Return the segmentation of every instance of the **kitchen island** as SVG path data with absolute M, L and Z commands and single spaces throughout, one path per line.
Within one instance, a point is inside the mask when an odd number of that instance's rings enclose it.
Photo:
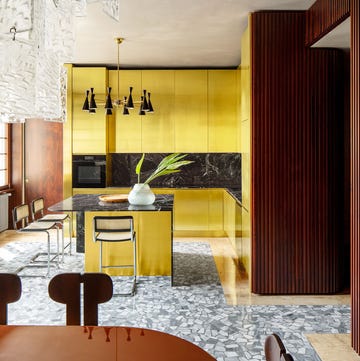
M 157 194 L 155 201 L 152 205 L 144 206 L 131 206 L 127 201 L 118 203 L 102 202 L 99 198 L 100 194 L 77 194 L 49 207 L 51 212 L 76 212 L 76 243 L 78 252 L 85 252 L 85 272 L 99 272 L 99 244 L 93 241 L 93 217 L 100 215 L 104 216 L 133 215 L 137 241 L 137 267 L 138 275 L 151 276 L 172 276 L 173 208 L 173 195 L 167 194 Z M 103 257 L 106 263 L 114 264 L 131 262 L 132 252 L 132 247 L 125 244 L 109 244 L 105 248 Z M 108 270 L 109 275 L 130 275 L 131 270 L 123 269 Z

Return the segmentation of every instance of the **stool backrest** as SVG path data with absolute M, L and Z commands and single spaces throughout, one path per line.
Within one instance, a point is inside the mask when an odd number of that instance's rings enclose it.
M 133 233 L 133 216 L 95 216 L 94 219 L 94 231 L 97 232 L 129 232 Z
M 0 273 L 0 325 L 7 325 L 7 304 L 15 302 L 20 299 L 22 290 L 21 280 L 19 276 L 15 274 L 9 273 Z
M 103 273 L 86 273 L 82 274 L 78 273 L 63 273 L 55 276 L 50 280 L 48 288 L 49 296 L 55 301 L 61 303 L 66 304 L 66 325 L 81 325 L 81 284 L 83 284 L 84 304 L 84 325 L 89 326 L 94 326 L 98 325 L 98 304 L 106 302 L 112 298 L 113 292 L 113 284 L 110 276 Z
M 44 203 L 44 199 L 43 197 L 39 197 L 31 201 L 31 207 L 32 219 L 35 220 L 36 220 L 37 215 L 39 217 L 43 217 L 44 215 L 44 207 L 45 209 Z
M 15 230 L 17 230 L 19 229 L 18 224 L 24 220 L 25 226 L 29 224 L 29 208 L 27 204 L 23 204 L 15 207 L 14 206 L 13 213 L 13 225 Z

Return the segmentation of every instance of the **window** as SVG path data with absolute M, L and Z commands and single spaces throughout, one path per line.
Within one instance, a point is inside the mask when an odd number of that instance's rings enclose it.
M 8 138 L 9 130 L 9 125 L 5 123 L 0 122 L 0 188 L 8 187 L 9 183 L 9 152 L 8 154 L 9 146 Z

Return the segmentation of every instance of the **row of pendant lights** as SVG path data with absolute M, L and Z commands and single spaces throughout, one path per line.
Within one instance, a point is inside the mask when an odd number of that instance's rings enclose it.
M 123 100 L 119 98 L 120 68 L 120 58 L 119 54 L 120 44 L 123 42 L 124 38 L 119 37 L 115 39 L 117 46 L 117 98 L 112 102 L 111 95 L 111 87 L 107 87 L 107 94 L 104 107 L 106 115 L 111 115 L 114 108 L 123 107 L 122 115 L 129 115 L 129 109 L 134 109 L 134 104 L 139 104 L 140 106 L 138 115 L 144 115 L 147 113 L 153 113 L 154 111 L 150 98 L 150 93 L 143 89 L 143 94 L 140 101 L 134 101 L 132 95 L 133 87 L 129 87 L 129 93 L 128 97 L 124 96 Z M 85 100 L 83 104 L 82 110 L 91 113 L 96 113 L 97 105 L 95 99 L 94 87 L 89 89 L 91 90 L 86 90 L 85 95 Z
M 129 87 L 129 95 L 127 98 L 125 95 L 123 100 L 117 99 L 113 102 L 111 98 L 111 87 L 107 87 L 107 94 L 104 108 L 107 115 L 113 115 L 112 111 L 114 107 L 118 107 L 123 106 L 123 115 L 129 115 L 129 109 L 134 109 L 134 103 L 140 103 L 139 111 L 138 115 L 146 115 L 146 113 L 153 113 L 154 111 L 150 98 L 151 94 L 145 90 L 143 90 L 143 94 L 140 101 L 134 102 L 132 94 L 133 87 Z M 95 98 L 94 88 L 90 88 L 90 90 L 86 90 L 86 94 L 84 103 L 82 109 L 83 111 L 87 111 L 90 113 L 96 113 L 97 106 Z

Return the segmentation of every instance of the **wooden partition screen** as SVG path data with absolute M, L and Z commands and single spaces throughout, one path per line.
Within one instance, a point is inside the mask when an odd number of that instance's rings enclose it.
M 360 354 L 360 7 L 359 0 L 351 0 L 351 33 L 352 37 L 351 44 L 351 190 L 351 256 L 351 294 L 352 298 L 351 307 L 351 323 L 352 345 L 356 352 Z
M 305 12 L 264 12 L 252 13 L 251 19 L 252 125 L 252 283 L 252 292 L 262 294 L 309 294 L 338 292 L 343 287 L 341 275 L 343 262 L 350 252 L 342 247 L 343 241 L 343 113 L 342 67 L 343 53 L 337 50 L 309 49 L 305 47 Z
M 316 0 L 306 13 L 306 45 L 309 46 L 313 44 L 323 36 L 329 32 L 339 24 L 350 15 L 350 0 Z

